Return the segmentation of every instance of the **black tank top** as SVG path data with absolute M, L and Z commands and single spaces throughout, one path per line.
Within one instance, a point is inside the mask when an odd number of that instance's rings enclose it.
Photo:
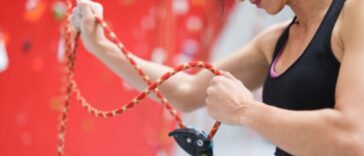
M 274 52 L 272 62 L 270 66 L 270 70 L 263 86 L 263 102 L 267 104 L 285 109 L 294 110 L 312 110 L 326 108 L 333 108 L 335 104 L 335 90 L 340 64 L 333 54 L 331 44 L 331 37 L 336 22 L 346 0 L 333 0 L 333 1 L 314 36 L 312 40 L 298 59 L 283 73 L 277 76 L 271 75 L 276 61 L 283 49 L 289 35 L 289 30 L 295 20 L 285 29 L 278 41 Z M 289 156 L 291 155 L 278 148 L 276 148 L 275 156 Z

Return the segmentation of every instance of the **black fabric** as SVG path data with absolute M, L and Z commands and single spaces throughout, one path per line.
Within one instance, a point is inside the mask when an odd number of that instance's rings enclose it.
M 335 90 L 340 64 L 333 54 L 331 46 L 331 38 L 333 29 L 346 0 L 333 0 L 333 1 L 318 29 L 313 38 L 301 56 L 283 73 L 276 77 L 272 77 L 269 72 L 263 87 L 263 99 L 264 103 L 285 109 L 294 110 L 312 110 L 326 108 L 333 108 L 335 103 Z M 286 29 L 278 41 L 273 56 L 273 62 L 284 46 L 288 38 L 290 28 L 294 22 L 294 20 Z M 276 148 L 275 156 L 289 156 L 291 155 L 278 148 Z

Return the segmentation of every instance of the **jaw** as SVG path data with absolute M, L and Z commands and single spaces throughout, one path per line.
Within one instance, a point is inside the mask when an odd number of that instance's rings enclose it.
M 267 13 L 271 15 L 275 15 L 282 11 L 287 4 L 287 1 L 279 0 L 262 0 L 262 4 L 261 5 L 262 9 L 264 9 Z

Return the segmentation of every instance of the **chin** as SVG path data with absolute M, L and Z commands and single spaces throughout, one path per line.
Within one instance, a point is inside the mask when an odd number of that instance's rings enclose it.
M 267 13 L 271 15 L 275 15 L 281 12 L 282 11 L 284 7 L 279 7 L 281 8 L 264 8 L 264 9 Z
M 281 10 L 275 11 L 277 10 L 264 10 L 270 15 L 275 15 L 279 13 L 280 11 Z

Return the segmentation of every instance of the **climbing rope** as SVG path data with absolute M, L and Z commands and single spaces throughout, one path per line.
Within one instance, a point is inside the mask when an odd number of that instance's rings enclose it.
M 140 93 L 128 103 L 123 105 L 119 108 L 108 111 L 103 111 L 92 106 L 82 95 L 74 78 L 74 69 L 77 45 L 80 36 L 80 32 L 77 32 L 75 36 L 72 33 L 70 22 L 72 11 L 72 4 L 70 0 L 64 0 L 67 7 L 67 15 L 66 15 L 63 27 L 65 44 L 65 54 L 66 58 L 65 65 L 65 80 L 64 84 L 65 88 L 64 104 L 61 112 L 61 116 L 59 124 L 59 129 L 57 151 L 59 156 L 64 156 L 65 134 L 67 122 L 69 114 L 71 99 L 73 92 L 76 96 L 76 99 L 81 103 L 82 107 L 86 109 L 89 113 L 97 117 L 109 118 L 117 116 L 124 113 L 135 106 L 152 92 L 154 92 L 163 105 L 176 120 L 180 128 L 184 128 L 186 127 L 180 116 L 174 108 L 163 95 L 159 90 L 158 87 L 171 77 L 177 73 L 192 68 L 204 68 L 216 75 L 221 75 L 221 72 L 207 62 L 195 61 L 183 64 L 176 67 L 172 70 L 162 75 L 159 79 L 154 82 L 150 80 L 150 79 L 131 56 L 129 51 L 120 41 L 115 34 L 105 22 L 104 20 L 99 17 L 94 13 L 96 23 L 102 27 L 109 38 L 121 51 L 129 62 L 148 85 L 146 89 Z M 210 131 L 207 138 L 210 140 L 214 137 L 221 123 L 217 121 Z

